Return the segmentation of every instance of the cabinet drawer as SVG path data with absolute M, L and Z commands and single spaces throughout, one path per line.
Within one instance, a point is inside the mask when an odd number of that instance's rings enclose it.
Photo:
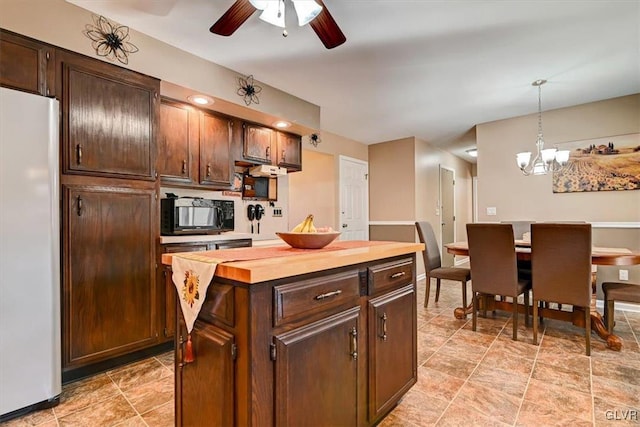
M 319 278 L 306 280 L 274 287 L 274 326 L 277 326 L 328 311 L 334 308 L 342 306 L 348 303 L 356 303 L 360 296 L 359 291 L 359 275 L 357 269 L 346 272 Z
M 369 295 L 396 288 L 414 282 L 414 276 L 413 260 L 409 258 L 399 260 L 374 266 L 368 268 L 368 287 Z

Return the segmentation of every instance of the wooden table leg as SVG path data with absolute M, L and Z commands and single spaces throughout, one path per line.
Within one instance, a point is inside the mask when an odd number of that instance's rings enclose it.
M 607 347 L 615 351 L 620 351 L 622 347 L 622 340 L 618 336 L 609 333 L 604 323 L 603 318 L 596 308 L 597 290 L 597 278 L 595 270 L 592 274 L 592 295 L 590 307 L 591 326 L 592 330 L 596 332 L 600 338 L 606 341 Z

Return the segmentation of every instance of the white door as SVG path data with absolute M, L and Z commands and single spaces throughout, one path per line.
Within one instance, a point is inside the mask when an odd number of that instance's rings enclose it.
M 368 208 L 368 163 L 360 160 L 343 156 L 339 156 L 339 179 L 340 207 L 340 219 L 339 226 L 342 233 L 341 240 L 369 240 L 369 232 L 368 225 L 369 221 Z
M 443 249 L 445 244 L 451 243 L 455 241 L 455 209 L 454 196 L 455 174 L 453 170 L 440 166 L 440 202 L 441 236 L 441 258 L 443 267 L 450 267 L 454 265 L 454 260 L 453 256 Z

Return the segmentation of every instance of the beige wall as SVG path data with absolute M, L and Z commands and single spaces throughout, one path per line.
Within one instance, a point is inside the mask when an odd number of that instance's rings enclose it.
M 542 220 L 581 220 L 603 222 L 625 222 L 640 221 L 640 191 L 624 191 L 565 193 L 552 193 L 552 175 L 524 177 L 516 166 L 515 157 L 517 152 L 534 150 L 537 130 L 537 115 L 530 115 L 477 125 L 478 167 L 478 205 L 480 221 L 492 221 L 521 219 Z M 543 129 L 546 145 L 551 147 L 557 143 L 640 132 L 640 94 L 577 106 L 543 112 Z M 486 207 L 497 207 L 497 216 L 486 216 Z
M 299 172 L 288 174 L 289 190 L 289 220 L 291 228 L 300 222 L 309 214 L 314 214 L 314 223 L 315 227 L 330 226 L 336 229 L 335 214 L 337 210 L 335 188 L 335 183 L 338 174 L 335 167 L 334 155 L 307 150 L 303 150 L 303 170 Z
M 472 185 L 471 164 L 447 152 L 443 151 L 415 138 L 406 138 L 400 140 L 384 142 L 369 146 L 370 181 L 370 220 L 374 222 L 370 227 L 370 239 L 377 240 L 417 241 L 417 234 L 413 223 L 418 220 L 426 220 L 432 223 L 438 237 L 440 219 L 436 212 L 439 201 L 439 174 L 440 166 L 455 170 L 456 239 L 462 240 L 466 239 L 465 226 L 472 218 Z M 422 258 L 418 256 L 418 274 L 425 273 Z
M 530 115 L 477 125 L 478 167 L 478 205 L 479 221 L 492 221 L 526 219 L 541 221 L 558 220 L 583 220 L 594 223 L 593 245 L 607 247 L 625 247 L 640 252 L 640 190 L 624 191 L 566 193 L 553 194 L 551 184 L 551 176 L 523 176 L 516 165 L 515 156 L 516 152 L 533 150 L 537 128 L 537 115 Z M 640 94 L 628 96 L 555 110 L 543 112 L 543 130 L 546 144 L 550 146 L 558 143 L 640 132 Z M 598 281 L 618 281 L 618 267 L 598 267 Z M 640 283 L 640 266 L 622 267 L 628 269 L 630 282 Z M 486 208 L 491 206 L 497 209 L 497 216 L 486 216 Z
M 415 153 L 415 141 L 413 137 L 404 139 L 369 145 L 369 169 L 370 173 L 369 182 L 370 221 L 414 221 L 416 210 L 415 190 L 416 186 Z
M 130 55 L 128 65 L 116 64 L 212 96 L 217 99 L 241 106 L 250 116 L 244 117 L 236 107 L 231 111 L 219 110 L 227 113 L 245 118 L 251 118 L 251 111 L 261 112 L 271 116 L 284 119 L 310 129 L 320 129 L 320 107 L 259 82 L 263 89 L 260 96 L 260 104 L 252 104 L 250 108 L 246 108 L 242 99 L 236 93 L 237 87 L 236 78 L 241 74 L 203 59 L 147 36 L 132 29 L 130 33 L 130 40 L 139 48 L 139 52 Z M 92 14 L 88 11 L 62 0 L 1 0 L 0 27 L 64 48 L 98 59 L 106 60 L 97 56 L 91 46 L 91 41 L 82 34 L 86 24 L 92 24 Z M 165 95 L 166 85 L 161 88 Z

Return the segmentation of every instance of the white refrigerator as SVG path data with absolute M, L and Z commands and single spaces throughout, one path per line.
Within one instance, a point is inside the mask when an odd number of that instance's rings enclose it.
M 0 420 L 9 418 L 26 410 L 55 405 L 61 392 L 60 283 L 59 156 L 59 102 L 53 99 L 0 87 Z

